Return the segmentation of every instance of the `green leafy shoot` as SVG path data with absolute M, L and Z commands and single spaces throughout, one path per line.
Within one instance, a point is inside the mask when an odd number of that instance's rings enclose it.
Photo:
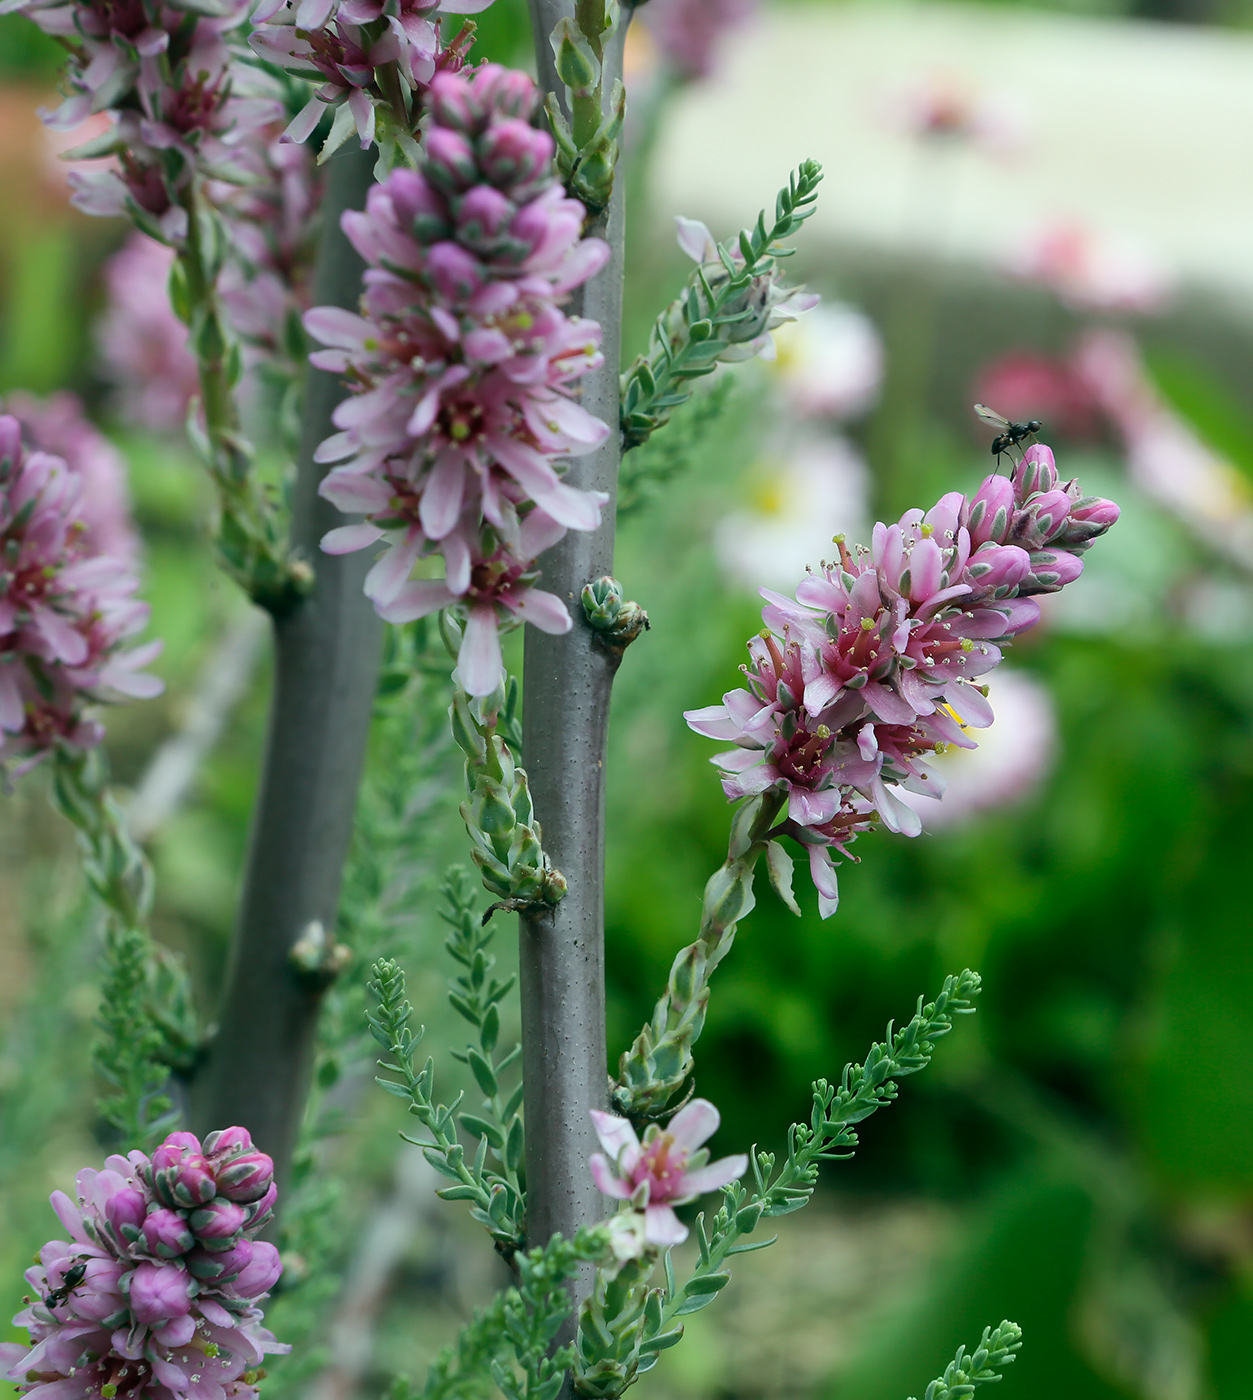
M 553 1349 L 553 1343 L 572 1306 L 566 1285 L 582 1263 L 604 1263 L 608 1253 L 608 1233 L 603 1227 L 582 1227 L 570 1243 L 557 1234 L 544 1246 L 516 1254 L 517 1283 L 497 1296 L 433 1362 L 425 1385 L 419 1394 L 402 1381 L 393 1391 L 394 1400 L 468 1400 L 490 1395 L 492 1381 L 508 1400 L 555 1400 L 574 1355 L 572 1346 Z
M 143 932 L 111 921 L 105 932 L 99 1025 L 100 1034 L 92 1051 L 93 1063 L 110 1090 L 98 1100 L 102 1117 L 122 1135 L 124 1150 L 149 1150 L 176 1124 L 178 1117 L 165 1090 L 170 1073 L 161 1056 L 167 1040 L 149 1012 L 150 941 Z
M 1014 1323 L 1004 1319 L 996 1328 L 985 1328 L 978 1346 L 968 1355 L 964 1346 L 960 1346 L 953 1360 L 946 1368 L 942 1376 L 932 1381 L 925 1392 L 925 1400 L 963 1400 L 973 1394 L 979 1384 L 999 1382 L 1003 1378 L 1000 1369 L 1012 1364 L 1021 1345 L 1021 1329 Z
M 492 975 L 496 961 L 490 950 L 495 924 L 484 924 L 478 909 L 477 883 L 466 868 L 454 867 L 449 873 L 442 890 L 446 907 L 440 915 L 452 930 L 444 947 L 463 971 L 450 982 L 449 999 L 454 1009 L 476 1029 L 478 1043 L 452 1055 L 467 1065 L 484 1097 L 481 1113 L 459 1113 L 457 1121 L 469 1135 L 486 1143 L 509 1194 L 507 1215 L 520 1221 L 524 1214 L 524 1196 L 520 1177 L 524 1156 L 521 1080 L 507 1096 L 500 1081 L 521 1056 L 521 1045 L 516 1043 L 500 1058 L 495 1057 L 501 1026 L 501 1004 L 516 984 L 513 976 L 500 981 Z
M 771 306 L 782 297 L 773 285 L 778 279 L 778 262 L 795 251 L 780 245 L 813 213 L 823 171 L 817 161 L 804 161 L 777 196 L 773 221 L 768 225 L 765 210 L 760 213 L 755 225 L 717 247 L 715 261 L 697 267 L 685 291 L 656 319 L 647 351 L 623 374 L 621 386 L 621 426 L 624 451 L 640 445 L 669 420 L 672 411 L 692 396 L 692 381 L 713 373 L 721 360 L 747 357 L 753 352 L 745 346 L 768 328 Z
M 700 1255 L 693 1277 L 678 1285 L 669 1253 L 665 1257 L 666 1282 L 664 1304 L 646 1319 L 643 1350 L 653 1352 L 640 1362 L 641 1371 L 654 1363 L 656 1349 L 678 1340 L 677 1319 L 710 1305 L 731 1277 L 725 1266 L 732 1256 L 767 1247 L 775 1238 L 743 1243 L 763 1219 L 790 1214 L 807 1204 L 815 1190 L 820 1162 L 850 1157 L 859 1140 L 854 1126 L 897 1097 L 897 1079 L 925 1068 L 933 1057 L 937 1041 L 951 1030 L 956 1016 L 974 1011 L 972 1001 L 981 988 L 978 974 L 969 970 L 947 977 L 934 1002 L 919 1007 L 907 1025 L 894 1033 L 889 1025 L 886 1042 L 873 1044 L 863 1064 L 845 1066 L 838 1087 L 823 1079 L 814 1083 L 811 1121 L 791 1125 L 786 1158 L 776 1173 L 776 1154 L 754 1151 L 750 1158 L 754 1188 L 737 1181 L 723 1189 L 723 1205 L 708 1224 L 703 1212 L 695 1222 Z
M 420 1147 L 434 1170 L 453 1184 L 436 1191 L 442 1199 L 469 1201 L 471 1216 L 484 1225 L 503 1256 L 511 1260 L 524 1240 L 518 1193 L 500 1174 L 487 1166 L 488 1136 L 480 1137 L 477 1153 L 467 1162 L 466 1150 L 457 1137 L 455 1117 L 463 1096 L 459 1094 L 450 1106 L 434 1100 L 434 1065 L 429 1057 L 420 1071 L 414 1069 L 414 1054 L 424 1032 L 420 1026 L 415 1034 L 411 1027 L 412 1007 L 406 999 L 404 973 L 393 959 L 380 959 L 373 964 L 370 988 L 379 1005 L 366 1013 L 372 1035 L 388 1057 L 378 1063 L 387 1074 L 400 1076 L 399 1080 L 378 1076 L 375 1082 L 389 1094 L 408 1101 L 408 1109 L 428 1132 L 425 1138 L 401 1136 Z
M 690 396 L 690 404 L 673 420 L 669 432 L 652 437 L 641 447 L 623 458 L 619 479 L 617 514 L 620 520 L 644 508 L 658 491 L 690 466 L 712 428 L 723 415 L 732 396 L 736 381 L 729 376 L 714 380 L 707 393 Z

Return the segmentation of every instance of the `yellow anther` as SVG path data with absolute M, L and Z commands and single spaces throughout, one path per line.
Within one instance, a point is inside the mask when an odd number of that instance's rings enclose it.
M 453 422 L 450 429 L 450 436 L 457 441 L 463 441 L 470 436 L 470 429 L 468 425 L 463 422 L 458 420 Z
M 932 536 L 934 532 L 934 527 L 931 525 L 924 522 L 919 527 L 921 536 L 924 538 L 928 538 Z
M 831 736 L 831 730 L 826 724 L 820 724 L 815 731 L 816 737 L 823 741 L 828 740 Z

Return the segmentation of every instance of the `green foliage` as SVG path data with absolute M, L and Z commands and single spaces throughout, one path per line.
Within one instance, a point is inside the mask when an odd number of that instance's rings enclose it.
M 947 977 L 935 1002 L 921 1004 L 907 1025 L 894 1033 L 889 1025 L 887 1042 L 874 1044 L 862 1065 L 846 1065 L 838 1087 L 823 1079 L 814 1083 L 810 1123 L 794 1123 L 789 1131 L 786 1159 L 775 1174 L 776 1155 L 754 1150 L 750 1158 L 755 1190 L 737 1181 L 723 1189 L 724 1203 L 707 1226 L 703 1212 L 695 1222 L 700 1256 L 694 1274 L 679 1287 L 669 1253 L 666 1257 L 666 1285 L 658 1305 L 645 1314 L 643 1349 L 654 1348 L 640 1363 L 641 1372 L 655 1362 L 656 1350 L 678 1340 L 678 1319 L 709 1306 L 731 1278 L 725 1264 L 731 1257 L 770 1246 L 775 1239 L 742 1242 L 763 1220 L 793 1213 L 809 1203 L 817 1183 L 819 1162 L 847 1157 L 859 1142 L 854 1126 L 897 1097 L 896 1080 L 928 1066 L 938 1041 L 952 1029 L 955 1016 L 973 1012 L 972 1000 L 981 987 L 977 973 L 968 970 Z
M 27 17 L 20 15 L 2 15 L 0 19 L 0 77 L 8 79 L 21 79 L 43 83 L 55 76 L 64 60 L 64 50 L 54 39 L 43 34 Z
M 1185 353 L 1172 347 L 1146 350 L 1145 359 L 1155 385 L 1171 408 L 1187 421 L 1208 446 L 1238 469 L 1246 479 L 1253 481 L 1253 420 L 1244 401 L 1224 387 L 1207 368 Z
M 621 420 L 624 450 L 638 446 L 669 421 L 672 410 L 687 401 L 693 393 L 692 382 L 715 371 L 720 361 L 744 357 L 743 346 L 767 330 L 772 305 L 778 300 L 779 261 L 793 253 L 779 242 L 795 233 L 814 210 L 822 169 L 816 161 L 805 161 L 777 196 L 773 223 L 767 228 L 765 211 L 760 212 L 756 225 L 717 247 L 717 260 L 697 267 L 685 292 L 663 312 L 654 325 L 648 349 L 621 378 Z
M 511 677 L 507 686 L 488 697 L 472 698 L 459 689 L 455 692 L 451 713 L 453 737 L 465 755 L 465 775 L 468 797 L 459 809 L 472 843 L 471 857 L 481 872 L 484 885 L 506 908 L 522 910 L 555 906 L 566 893 L 566 880 L 554 867 L 542 847 L 542 831 L 534 816 L 526 772 L 514 759 L 520 727 L 517 711 L 518 686 Z
M 501 1253 L 510 1258 L 523 1242 L 522 1202 L 508 1180 L 487 1166 L 489 1137 L 481 1136 L 475 1157 L 467 1163 L 465 1147 L 457 1140 L 454 1118 L 463 1096 L 459 1094 L 450 1106 L 434 1101 L 434 1063 L 429 1057 L 420 1071 L 414 1069 L 414 1054 L 424 1032 L 411 1030 L 412 1007 L 406 999 L 405 976 L 395 960 L 381 959 L 373 964 L 370 987 L 378 1002 L 376 1011 L 366 1013 L 372 1035 L 390 1058 L 378 1061 L 381 1068 L 401 1080 L 376 1076 L 376 1084 L 394 1096 L 408 1101 L 408 1109 L 428 1131 L 428 1140 L 401 1135 L 422 1149 L 429 1164 L 452 1184 L 436 1192 L 444 1200 L 468 1200 L 472 1217 L 484 1225 Z
M 474 1138 L 486 1142 L 509 1194 L 506 1208 L 509 1219 L 522 1221 L 525 1208 L 522 1176 L 525 1144 L 522 1111 L 523 1088 L 520 1080 L 506 1096 L 501 1079 L 518 1062 L 522 1047 L 516 1042 L 500 1059 L 495 1056 L 501 1025 L 501 1004 L 516 984 L 513 975 L 500 982 L 492 975 L 496 960 L 489 950 L 495 929 L 480 918 L 473 879 L 463 867 L 450 870 L 442 891 L 446 906 L 440 915 L 452 930 L 444 948 L 463 971 L 450 982 L 449 1000 L 454 1009 L 477 1030 L 478 1044 L 452 1054 L 467 1065 L 484 1097 L 480 1114 L 459 1113 L 457 1123 Z
M 721 419 L 737 382 L 728 375 L 714 380 L 707 392 L 690 396 L 682 412 L 671 418 L 669 432 L 649 437 L 645 443 L 623 457 L 619 476 L 617 513 L 619 519 L 626 518 L 646 506 L 668 483 L 689 466 L 710 431 Z
M 176 1123 L 179 1117 L 164 1089 L 170 1073 L 161 1056 L 165 1041 L 148 1010 L 150 947 L 148 937 L 139 930 L 110 921 L 105 934 L 100 1016 L 101 1037 L 93 1047 L 93 1063 L 112 1091 L 100 1098 L 99 1107 L 103 1118 L 122 1135 L 124 1150 L 152 1148 Z
M 979 1345 L 967 1356 L 965 1345 L 959 1347 L 953 1361 L 947 1366 L 943 1375 L 930 1383 L 925 1393 L 925 1400 L 961 1400 L 973 1394 L 978 1385 L 1001 1381 L 1000 1370 L 1013 1362 L 1021 1345 L 1021 1329 L 1013 1322 L 1003 1320 L 997 1328 L 985 1327 Z
M 438 1354 L 422 1390 L 417 1393 L 403 1380 L 392 1390 L 392 1400 L 461 1400 L 476 1400 L 492 1392 L 488 1377 L 508 1400 L 555 1400 L 574 1354 L 570 1346 L 553 1349 L 553 1341 L 572 1308 L 566 1286 L 581 1264 L 604 1262 L 609 1240 L 604 1227 L 581 1227 L 570 1243 L 557 1234 L 544 1246 L 516 1254 L 517 1284 L 501 1293 L 463 1329 L 454 1343 Z

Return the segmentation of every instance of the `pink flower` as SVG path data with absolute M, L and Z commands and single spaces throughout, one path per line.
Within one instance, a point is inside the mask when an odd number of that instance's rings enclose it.
M 101 729 L 85 713 L 86 703 L 112 695 L 151 696 L 161 692 L 161 681 L 139 672 L 160 650 L 158 642 L 127 650 L 124 643 L 147 623 L 148 608 L 133 597 L 138 584 L 122 561 L 91 550 L 82 509 L 83 481 L 59 457 L 24 450 L 18 420 L 0 415 L 0 675 L 0 763 L 17 758 L 19 773 L 34 764 L 57 742 L 85 748 L 99 741 Z
M 169 1187 L 182 1165 L 204 1158 L 192 1134 L 172 1134 L 150 1159 L 141 1152 L 107 1158 L 104 1170 L 84 1169 L 77 1177 L 77 1204 L 58 1190 L 51 1202 L 70 1239 L 47 1242 L 26 1278 L 36 1299 L 13 1319 L 30 1334 L 30 1345 L 0 1344 L 0 1374 L 16 1383 L 17 1391 L 51 1400 L 96 1400 L 124 1393 L 139 1400 L 256 1400 L 256 1370 L 266 1354 L 289 1351 L 264 1328 L 260 1301 L 279 1274 L 277 1252 L 271 1245 L 244 1238 L 232 1250 L 213 1256 L 224 1264 L 212 1272 L 196 1270 L 195 1256 L 169 1257 L 175 1239 L 190 1235 L 189 1208 L 161 1206 L 152 1189 L 157 1175 Z M 149 1211 L 142 1231 L 136 1227 L 135 1197 Z M 265 1223 L 260 1216 L 245 1228 L 253 1234 Z
M 1063 221 L 1032 230 L 1030 237 L 1006 259 L 1006 269 L 1015 275 L 1049 286 L 1065 303 L 1080 311 L 1114 311 L 1146 314 L 1160 309 L 1169 297 L 1172 283 L 1165 269 L 1144 250 L 1076 223 Z
M 600 363 L 598 326 L 563 312 L 564 296 L 603 266 L 609 252 L 602 240 L 581 238 L 585 212 L 552 178 L 552 138 L 527 124 L 537 96 L 527 76 L 488 64 L 469 78 L 441 72 L 432 80 L 425 163 L 419 172 L 399 168 L 369 193 L 366 210 L 344 215 L 344 230 L 368 265 L 361 315 L 334 308 L 314 308 L 304 319 L 309 332 L 329 348 L 311 356 L 315 366 L 345 375 L 355 392 L 334 413 L 338 432 L 319 447 L 318 460 L 335 464 L 320 488 L 325 498 L 366 520 L 330 532 L 323 548 L 340 553 L 382 543 L 388 549 L 367 578 L 366 591 L 383 617 L 399 622 L 454 604 L 466 613 L 460 678 L 471 694 L 491 694 L 502 675 L 497 625 L 527 619 L 552 632 L 571 625 L 563 603 L 534 587 L 537 556 L 569 530 L 597 528 L 604 494 L 576 490 L 560 480 L 559 459 L 586 454 L 602 444 L 610 429 L 576 403 L 577 379 Z M 419 558 L 442 555 L 444 580 L 409 578 Z
M 839 558 L 801 581 L 794 600 L 763 589 L 765 630 L 749 642 L 748 686 L 725 694 L 722 704 L 686 713 L 695 731 L 736 745 L 713 758 L 731 801 L 771 791 L 786 798 L 786 814 L 777 830 L 807 846 L 823 917 L 834 911 L 838 897 L 831 853 L 847 856 L 849 843 L 877 819 L 891 830 L 914 836 L 922 830 L 918 812 L 898 790 L 939 797 L 944 781 L 927 760 L 946 747 L 974 748 L 968 730 L 986 728 L 994 718 L 981 677 L 992 671 L 1015 636 L 1039 619 L 1033 595 L 1057 591 L 1080 575 L 1083 552 L 1118 519 L 1113 502 L 1081 496 L 1077 482 L 1060 483 L 1049 447 L 1029 447 L 1012 477 L 988 476 L 973 500 L 951 492 L 927 512 L 910 510 L 895 525 L 876 524 L 870 549 L 849 550 L 842 536 L 836 536 Z
M 86 418 L 81 400 L 69 392 L 59 392 L 42 400 L 20 391 L 9 396 L 4 408 L 20 422 L 25 440 L 33 448 L 60 458 L 81 481 L 80 516 L 85 527 L 84 544 L 92 554 L 110 555 L 133 569 L 138 562 L 139 542 L 132 522 L 125 463 L 114 445 Z
M 190 404 L 199 389 L 197 365 L 187 345 L 187 330 L 172 311 L 166 289 L 174 253 L 142 232 L 135 232 L 105 266 L 108 303 L 95 329 L 100 368 L 114 388 L 119 414 L 128 423 L 157 432 L 182 432 Z
M 724 35 L 743 25 L 755 11 L 754 0 L 650 0 L 649 6 L 641 11 L 641 19 L 653 35 L 668 65 L 686 80 L 706 79 L 714 72 L 719 48 Z
M 628 1201 L 645 1215 L 645 1236 L 648 1242 L 665 1248 L 682 1242 L 690 1232 L 678 1219 L 672 1206 L 689 1202 L 740 1177 L 748 1167 L 748 1157 L 742 1153 L 710 1163 L 704 1144 L 721 1123 L 718 1111 L 708 1100 L 694 1099 L 677 1113 L 664 1130 L 654 1123 L 646 1129 L 642 1144 L 628 1120 L 594 1109 L 591 1114 L 603 1152 L 593 1153 L 589 1163 L 598 1190 L 615 1199 Z

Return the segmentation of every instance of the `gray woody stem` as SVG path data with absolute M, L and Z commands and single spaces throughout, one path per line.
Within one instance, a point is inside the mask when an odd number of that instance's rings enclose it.
M 603 885 L 606 743 L 611 686 L 619 658 L 600 646 L 584 620 L 580 597 L 583 585 L 612 572 L 616 484 L 620 457 L 619 358 L 622 294 L 623 180 L 617 179 L 609 209 L 587 231 L 606 238 L 614 252 L 607 266 L 572 297 L 571 313 L 596 320 L 602 328 L 604 365 L 583 379 L 582 403 L 612 428 L 602 449 L 572 462 L 567 480 L 574 486 L 610 493 L 601 528 L 593 533 L 571 532 L 543 557 L 543 585 L 564 599 L 575 621 L 572 631 L 559 637 L 526 628 L 523 703 L 523 755 L 546 852 L 568 881 L 568 894 L 553 910 L 520 920 L 520 965 L 526 1122 L 527 1244 L 542 1245 L 556 1232 L 571 1240 L 578 1226 L 595 1222 L 605 1211 L 591 1178 L 587 1161 L 595 1145 L 589 1110 L 607 1106 L 603 957 Z M 542 89 L 562 94 L 548 38 L 559 19 L 574 10 L 559 0 L 529 0 Z M 604 56 L 604 91 L 621 75 L 622 45 L 629 9 L 624 6 L 623 19 Z
M 334 971 L 333 944 L 342 869 L 350 837 L 379 667 L 382 627 L 362 591 L 370 559 L 365 553 L 322 555 L 317 542 L 328 529 L 342 522 L 339 512 L 316 494 L 323 470 L 312 459 L 317 444 L 332 431 L 331 414 L 345 392 L 337 375 L 311 369 L 306 390 L 302 438 L 292 502 L 291 546 L 317 570 L 314 590 L 275 620 L 276 669 L 263 771 L 220 1022 L 209 1059 L 195 1087 L 195 1119 L 201 1132 L 240 1123 L 274 1159 L 281 1192 L 297 1139 L 313 1065 L 316 1023 L 322 994 Z M 313 304 L 356 308 L 363 266 L 338 227 L 342 211 L 361 207 L 372 180 L 373 153 L 354 150 L 328 163 L 323 215 L 325 223 L 313 284 Z

